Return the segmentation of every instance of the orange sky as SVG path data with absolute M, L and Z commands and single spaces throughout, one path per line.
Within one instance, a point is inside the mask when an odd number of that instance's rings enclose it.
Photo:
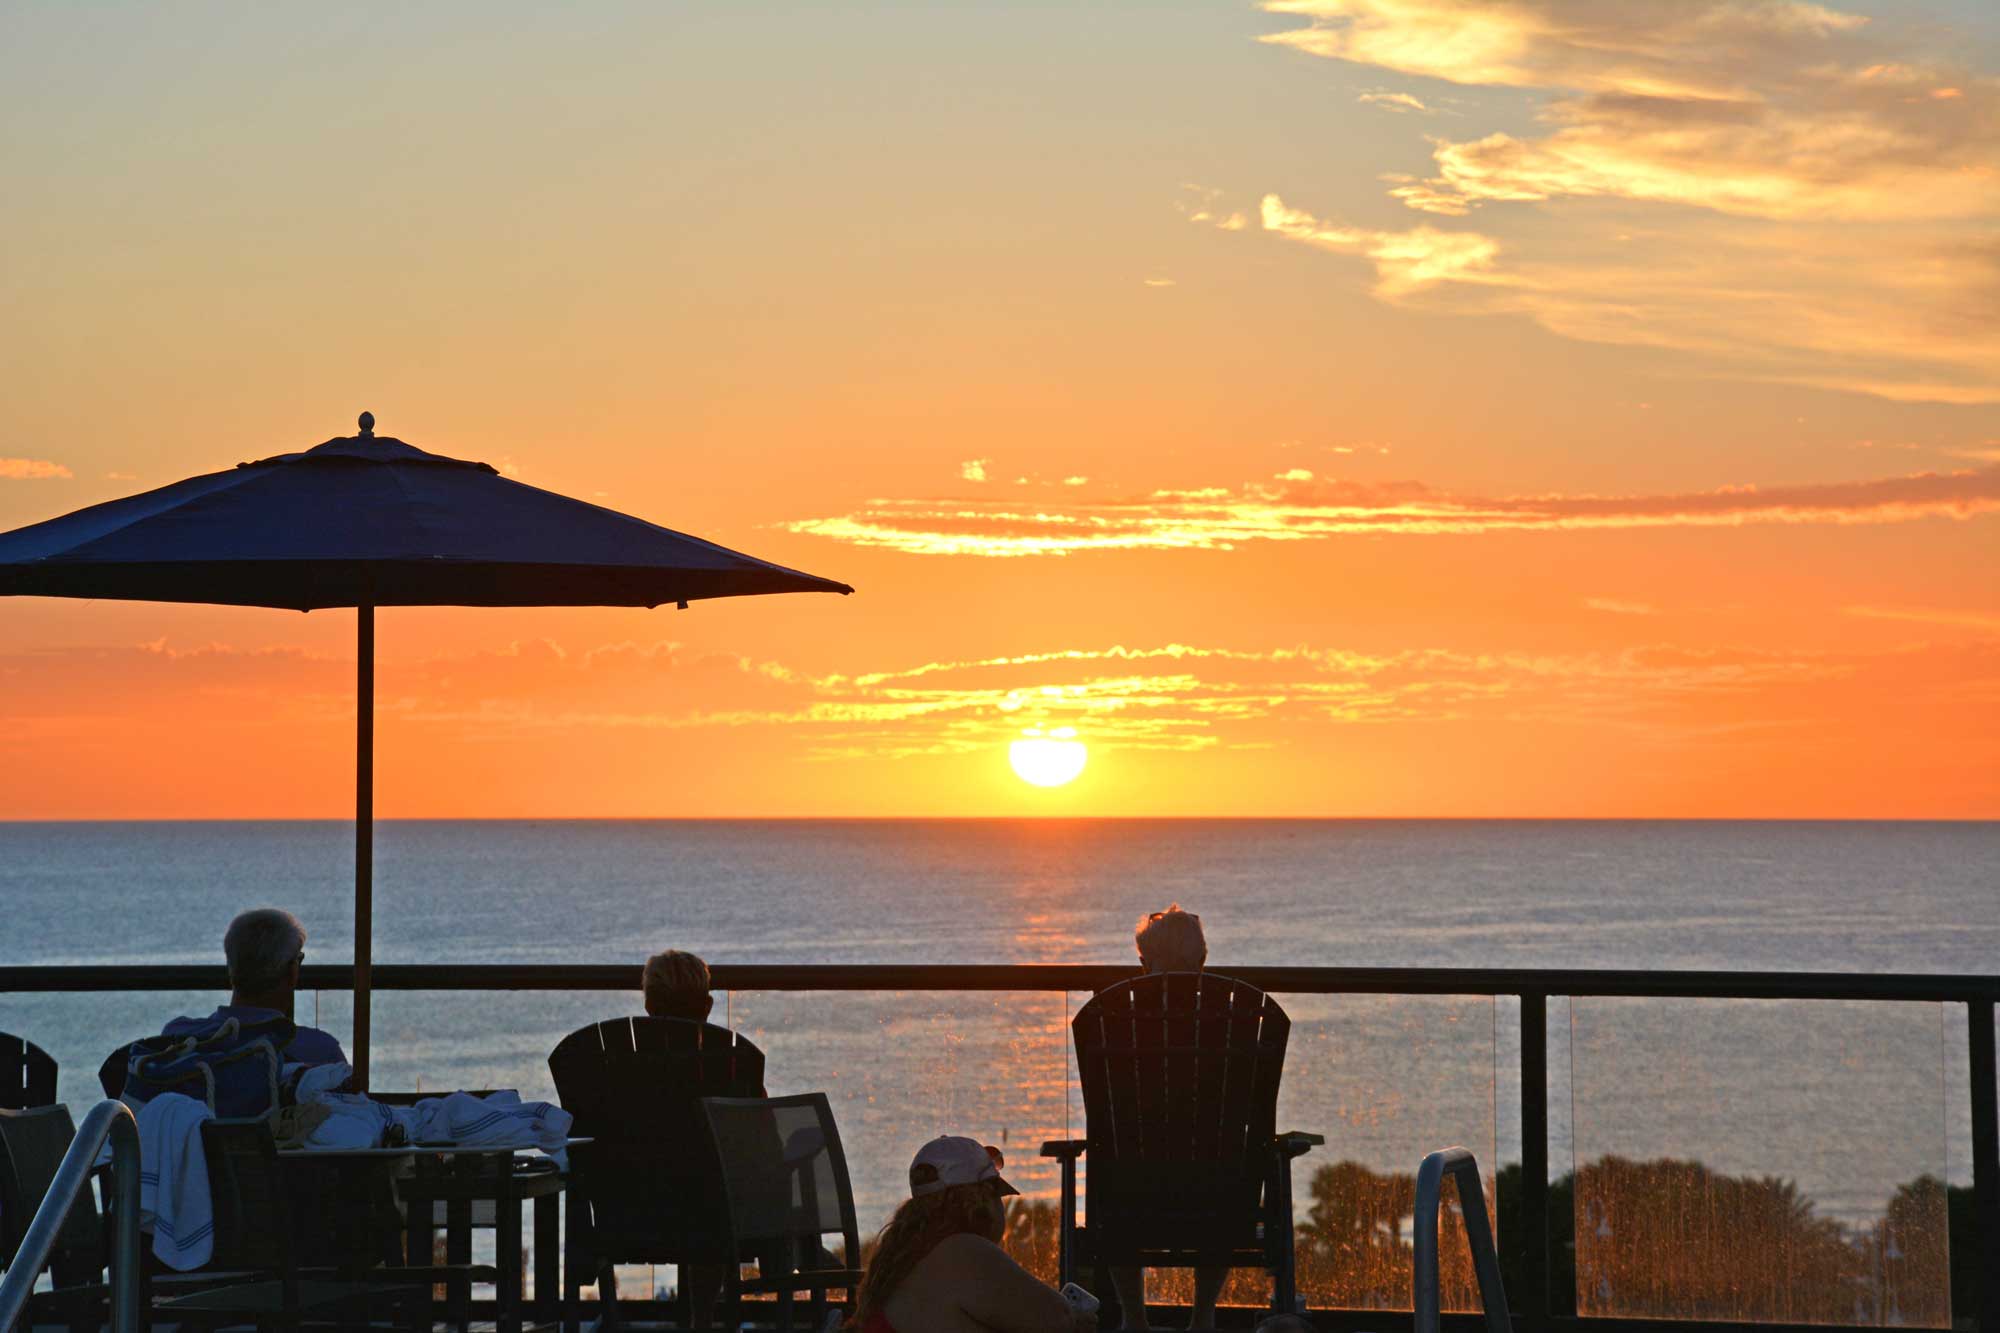
M 397 609 L 380 612 L 378 811 L 385 816 L 1183 814 L 2000 817 L 2000 14 L 1980 0 L 1910 3 L 1284 0 L 1269 4 L 975 10 L 438 6 L 423 11 L 14 10 L 0 52 L 0 163 L 16 206 L 0 214 L 0 345 L 9 387 L 0 438 L 0 529 L 348 432 L 364 407 L 388 434 L 857 586 L 856 596 L 743 599 L 662 611 Z M 0 817 L 344 816 L 352 810 L 353 615 L 0 599 Z M 1042 791 L 1012 776 L 1005 750 L 1024 728 L 1074 726 L 1091 762 L 1074 785 Z

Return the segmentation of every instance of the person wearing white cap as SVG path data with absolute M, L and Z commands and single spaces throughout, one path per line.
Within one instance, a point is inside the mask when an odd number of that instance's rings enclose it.
M 1094 1333 L 1096 1312 L 1075 1312 L 1064 1296 L 1023 1269 L 1001 1247 L 1006 1221 L 1004 1198 L 1020 1193 L 1000 1175 L 1005 1156 L 969 1137 L 947 1135 L 931 1140 L 918 1151 L 909 1169 L 911 1194 L 878 1235 L 875 1252 L 862 1278 L 851 1328 L 866 1333 Z

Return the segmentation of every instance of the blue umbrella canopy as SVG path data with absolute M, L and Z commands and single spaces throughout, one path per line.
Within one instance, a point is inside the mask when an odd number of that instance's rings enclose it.
M 378 606 L 678 606 L 709 598 L 789 592 L 853 592 L 851 586 L 773 564 L 621 513 L 512 481 L 485 463 L 449 458 L 373 433 L 374 417 L 361 414 L 358 434 L 87 508 L 0 535 L 0 594 L 243 605 L 298 610 L 357 607 L 357 705 L 354 1067 L 362 1087 L 367 1083 L 372 942 L 373 710 L 374 608 Z
M 0 594 L 211 603 L 294 609 L 405 605 L 513 606 L 578 605 L 654 606 L 719 597 L 805 591 L 851 593 L 850 586 L 773 564 L 634 517 L 510 480 L 485 463 L 448 458 L 372 432 L 372 418 L 364 417 L 361 434 L 191 478 L 0 535 Z

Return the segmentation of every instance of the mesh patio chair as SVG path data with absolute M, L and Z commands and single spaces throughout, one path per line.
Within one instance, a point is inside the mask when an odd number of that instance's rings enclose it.
M 717 1025 L 673 1018 L 631 1017 L 596 1022 L 566 1036 L 547 1060 L 562 1106 L 574 1116 L 573 1135 L 594 1140 L 571 1149 L 566 1233 L 565 1324 L 578 1321 L 582 1288 L 588 1280 L 597 1281 L 607 1314 L 616 1319 L 615 1264 L 727 1265 L 737 1256 L 722 1237 L 721 1186 L 699 1102 L 707 1096 L 756 1097 L 763 1094 L 764 1056 L 754 1044 Z M 682 1323 L 687 1323 L 689 1294 L 682 1282 Z
M 399 1312 L 406 1328 L 428 1329 L 430 1285 L 448 1275 L 442 1268 L 308 1269 L 300 1261 L 300 1237 L 321 1231 L 326 1219 L 302 1215 L 296 1210 L 267 1120 L 211 1120 L 200 1125 L 214 1222 L 214 1246 L 209 1268 L 234 1271 L 242 1278 L 153 1304 L 155 1318 L 200 1328 L 253 1323 L 261 1328 L 296 1329 L 305 1319 L 353 1322 L 384 1308 Z
M 67 1105 L 48 1105 L 30 1109 L 0 1111 L 0 1270 L 10 1267 L 76 1133 Z M 95 1329 L 109 1297 L 102 1280 L 108 1254 L 105 1232 L 92 1190 L 82 1190 L 60 1229 L 47 1269 L 53 1289 L 34 1298 L 26 1323 L 63 1322 L 78 1330 Z
M 58 1070 L 57 1062 L 32 1042 L 9 1033 L 0 1032 L 0 1109 L 17 1110 L 48 1106 L 55 1102 Z
M 824 1093 L 774 1098 L 704 1098 L 702 1106 L 722 1178 L 727 1244 L 732 1255 L 755 1254 L 759 1276 L 746 1280 L 735 1263 L 725 1287 L 726 1327 L 738 1327 L 744 1318 L 743 1297 L 750 1294 L 775 1294 L 777 1328 L 792 1329 L 797 1291 L 811 1294 L 809 1328 L 819 1329 L 826 1323 L 829 1291 L 842 1291 L 841 1308 L 850 1312 L 860 1279 L 860 1245 L 850 1180 L 835 1121 Z M 838 1234 L 844 1247 L 840 1256 L 826 1251 L 824 1237 Z
M 0 1111 L 0 1269 L 10 1267 L 33 1217 L 43 1201 L 76 1134 L 68 1107 L 56 1105 L 17 1112 Z M 74 1328 L 95 1330 L 108 1319 L 109 1288 L 103 1280 L 109 1255 L 110 1217 L 99 1214 L 96 1194 L 87 1188 L 77 1196 L 60 1230 L 47 1269 L 52 1289 L 34 1297 L 29 1322 L 67 1322 Z M 159 1267 L 148 1250 L 142 1280 L 148 1294 L 189 1292 L 240 1275 L 176 1273 Z
M 1296 1297 L 1290 1163 L 1324 1139 L 1317 1135 L 1275 1132 L 1275 1109 L 1291 1022 L 1277 1001 L 1243 982 L 1210 973 L 1166 973 L 1142 976 L 1100 992 L 1078 1012 L 1071 1026 L 1086 1112 L 1086 1139 L 1045 1143 L 1041 1153 L 1062 1159 L 1060 1279 L 1071 1281 L 1077 1266 L 1261 1267 L 1273 1274 L 1273 1310 L 1292 1313 Z M 1076 1161 L 1088 1153 L 1086 1227 L 1076 1223 Z

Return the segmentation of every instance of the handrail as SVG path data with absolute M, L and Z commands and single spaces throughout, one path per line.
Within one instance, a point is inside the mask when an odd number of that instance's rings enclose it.
M 1780 999 L 1970 1002 L 2000 1001 L 2000 975 L 1506 968 L 1222 966 L 1217 969 L 1266 991 L 1289 993 L 1440 995 L 1551 995 L 1653 998 Z M 1131 965 L 1093 964 L 959 965 L 924 964 L 717 964 L 711 965 L 712 985 L 717 990 L 856 991 L 1087 991 L 1104 989 L 1137 974 Z M 639 991 L 640 964 L 378 964 L 370 969 L 375 991 Z M 106 965 L 0 965 L 0 993 L 58 993 L 228 990 L 222 965 Z M 301 968 L 301 989 L 351 990 L 354 970 L 347 964 L 314 964 Z
M 1476 1159 L 1468 1149 L 1454 1146 L 1427 1155 L 1419 1167 L 1415 1190 L 1413 1300 L 1415 1333 L 1439 1333 L 1441 1299 L 1438 1245 L 1438 1222 L 1443 1178 L 1449 1173 L 1457 1181 L 1459 1202 L 1474 1263 L 1488 1333 L 1511 1333 L 1511 1322 Z
M 120 1101 L 104 1100 L 89 1111 L 66 1152 L 9 1268 L 0 1279 L 0 1333 L 9 1333 L 23 1313 L 71 1208 L 89 1186 L 94 1164 L 107 1139 L 112 1147 L 112 1214 L 115 1225 L 110 1256 L 111 1333 L 137 1333 L 141 1326 L 140 1175 L 140 1143 L 136 1121 L 130 1109 Z

